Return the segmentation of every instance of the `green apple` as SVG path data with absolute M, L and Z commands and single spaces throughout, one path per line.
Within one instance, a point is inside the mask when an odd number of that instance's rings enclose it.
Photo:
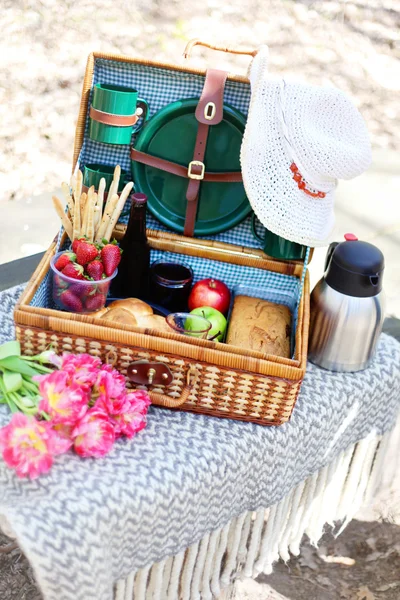
M 212 327 L 208 334 L 208 340 L 213 339 L 217 341 L 222 342 L 224 338 L 227 325 L 227 321 L 225 317 L 221 312 L 214 308 L 205 306 L 193 309 L 190 314 L 198 315 L 203 317 L 212 323 Z

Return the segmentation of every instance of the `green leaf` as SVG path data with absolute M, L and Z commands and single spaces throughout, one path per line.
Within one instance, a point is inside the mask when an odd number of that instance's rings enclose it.
M 7 396 L 7 403 L 12 413 L 15 413 L 20 412 L 20 411 L 13 401 L 9 398 Z
M 23 381 L 20 373 L 7 371 L 5 370 L 3 373 L 3 380 L 4 386 L 6 393 L 17 392 L 21 387 Z
M 33 368 L 30 364 L 28 364 L 20 358 L 14 356 L 10 356 L 0 360 L 0 368 L 1 370 L 5 369 L 25 375 L 32 377 L 38 374 L 38 371 Z
M 0 360 L 4 359 L 4 358 L 17 356 L 17 357 L 21 356 L 21 352 L 20 343 L 17 341 L 10 341 L 5 343 L 0 346 Z
M 36 402 L 32 401 L 32 399 L 21 396 L 16 393 L 11 393 L 8 397 L 15 405 L 19 411 L 25 414 L 36 414 L 38 411 L 38 407 Z

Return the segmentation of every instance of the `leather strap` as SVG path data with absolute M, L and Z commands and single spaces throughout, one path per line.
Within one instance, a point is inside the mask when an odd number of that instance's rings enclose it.
M 194 232 L 198 203 L 201 179 L 190 178 L 186 194 L 187 204 L 184 228 L 184 236 L 193 237 Z M 209 125 L 203 123 L 199 123 L 198 128 L 194 152 L 193 163 L 202 163 L 199 165 L 193 164 L 189 164 L 190 174 L 200 178 L 203 169 L 204 159 L 206 148 L 209 129 Z
M 207 69 L 206 76 L 202 93 L 198 104 L 195 113 L 196 118 L 198 122 L 210 125 L 214 125 L 220 123 L 223 118 L 223 108 L 224 88 L 228 73 L 220 70 L 212 69 Z
M 204 163 L 204 158 L 206 150 L 208 134 L 210 125 L 218 124 L 223 118 L 223 105 L 224 89 L 227 76 L 227 72 L 213 69 L 207 69 L 203 90 L 195 113 L 196 118 L 199 122 L 194 151 L 193 160 L 188 169 L 188 175 L 190 179 L 186 194 L 187 206 L 185 218 L 184 231 L 185 236 L 192 237 L 194 233 L 199 198 L 200 182 L 203 178 L 205 168 Z M 200 174 L 194 172 L 195 167 L 202 169 Z
M 188 178 L 188 168 L 176 163 L 147 154 L 132 148 L 130 156 L 132 160 L 151 167 L 159 169 L 184 178 Z M 220 182 L 231 183 L 242 182 L 242 172 L 209 172 L 205 171 L 203 180 L 211 182 Z M 191 171 L 196 174 L 200 174 L 201 170 L 198 166 L 193 165 Z
M 136 114 L 130 115 L 117 115 L 105 112 L 98 110 L 91 106 L 90 111 L 90 119 L 94 120 L 103 124 L 110 125 L 118 127 L 126 127 L 135 125 L 139 118 Z

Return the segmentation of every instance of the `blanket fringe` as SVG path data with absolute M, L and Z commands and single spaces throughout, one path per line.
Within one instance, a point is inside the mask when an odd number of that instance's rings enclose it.
M 273 564 L 280 558 L 285 562 L 289 560 L 291 554 L 298 556 L 303 535 L 307 534 L 312 544 L 316 545 L 323 534 L 325 525 L 333 526 L 340 521 L 341 525 L 336 535 L 340 534 L 364 503 L 370 503 L 375 493 L 384 480 L 390 485 L 394 475 L 393 468 L 383 469 L 388 450 L 400 453 L 400 418 L 394 429 L 383 436 L 378 436 L 372 431 L 369 436 L 343 452 L 328 465 L 299 484 L 282 500 L 269 508 L 245 513 L 233 519 L 225 526 L 205 536 L 185 551 L 132 573 L 125 579 L 117 582 L 114 600 L 212 600 L 219 597 L 235 580 L 272 572 Z

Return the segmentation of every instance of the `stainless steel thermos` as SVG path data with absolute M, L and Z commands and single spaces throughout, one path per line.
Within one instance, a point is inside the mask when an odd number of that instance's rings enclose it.
M 353 372 L 365 369 L 373 357 L 378 337 L 381 331 L 384 318 L 384 294 L 382 290 L 382 282 L 384 267 L 384 258 L 382 252 L 373 245 L 359 240 L 352 234 L 346 234 L 344 242 L 331 244 L 327 254 L 324 275 L 315 287 L 311 295 L 311 316 L 309 354 L 310 361 L 328 370 L 346 372 Z

